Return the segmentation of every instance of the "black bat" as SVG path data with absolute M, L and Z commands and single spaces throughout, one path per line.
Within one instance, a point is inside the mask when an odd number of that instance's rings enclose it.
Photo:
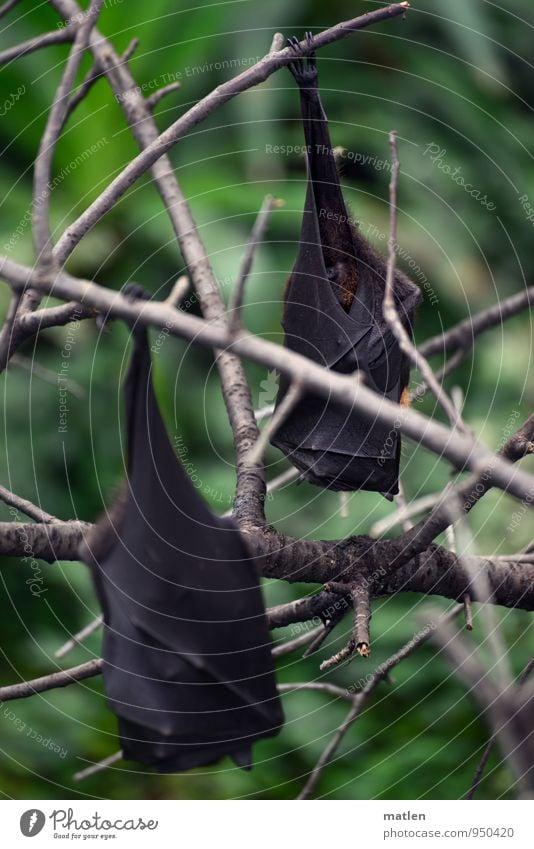
M 344 202 L 329 133 L 327 119 L 320 100 L 315 56 L 310 52 L 306 64 L 301 55 L 289 67 L 299 87 L 307 154 L 308 181 L 298 257 L 289 280 L 282 322 L 287 347 L 334 371 L 346 374 L 359 370 L 364 373 L 366 385 L 390 400 L 400 403 L 409 380 L 409 363 L 384 319 L 382 313 L 387 264 L 362 235 L 351 219 Z M 396 429 L 363 419 L 358 412 L 307 394 L 294 408 L 273 437 L 272 444 L 279 448 L 301 472 L 304 479 L 328 489 L 351 491 L 360 489 L 378 491 L 390 498 L 398 492 L 400 435 Z M 394 283 L 395 302 L 402 323 L 411 335 L 414 311 L 421 299 L 421 292 L 403 273 L 396 272 Z M 277 400 L 278 405 L 287 391 L 288 383 L 282 378 Z M 301 53 L 298 41 L 292 38 L 289 43 L 297 53 Z
M 85 539 L 80 556 L 90 567 L 104 616 L 103 669 L 105 690 L 110 708 L 117 715 L 124 758 L 152 766 L 159 772 L 183 771 L 213 762 L 229 754 L 240 767 L 251 768 L 251 743 L 279 732 L 283 719 L 274 674 L 270 642 L 258 573 L 233 522 L 214 515 L 194 488 L 172 448 L 153 391 L 146 329 L 134 330 L 134 350 L 125 386 L 128 437 L 128 475 L 119 500 Z

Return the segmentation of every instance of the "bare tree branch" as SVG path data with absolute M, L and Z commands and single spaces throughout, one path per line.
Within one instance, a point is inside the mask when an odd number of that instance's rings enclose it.
M 281 684 L 277 686 L 280 693 L 291 693 L 301 691 L 314 691 L 323 693 L 352 703 L 355 697 L 342 688 L 332 684 L 324 682 L 296 682 L 294 683 Z
M 58 384 L 58 373 L 40 365 L 35 358 L 33 359 L 20 354 L 14 354 L 11 358 L 12 365 L 18 366 L 32 373 L 35 377 L 56 387 Z M 86 399 L 86 391 L 76 381 L 62 377 L 61 380 L 61 386 L 72 395 L 81 399 Z
M 182 84 L 179 82 L 172 82 L 167 85 L 157 90 L 146 99 L 146 106 L 153 112 L 159 102 L 166 96 L 180 89 Z
M 371 537 L 376 538 L 382 536 L 397 526 L 434 507 L 441 497 L 443 493 L 439 492 L 425 496 L 399 507 L 391 514 L 373 524 L 369 532 Z
M 251 468 L 244 463 L 244 456 L 258 436 L 248 384 L 244 370 L 238 358 L 228 350 L 219 351 L 216 358 L 222 390 L 232 429 L 237 458 L 236 514 L 239 519 L 241 511 L 248 517 L 260 521 L 264 518 L 265 481 L 262 467 Z M 197 293 L 204 318 L 211 322 L 226 323 L 226 311 L 219 287 L 186 200 L 177 181 L 174 170 L 167 156 L 163 156 L 154 162 L 151 168 L 152 175 L 168 214 Z M 149 147 L 160 135 L 151 111 L 130 72 L 126 62 L 121 62 L 112 46 L 95 28 L 91 35 L 90 45 L 94 58 L 104 70 L 116 98 L 122 108 L 129 126 L 141 149 Z M 79 12 L 79 5 L 73 0 L 51 0 L 54 7 L 67 19 Z
M 257 440 L 246 456 L 246 460 L 249 465 L 254 466 L 262 461 L 266 449 L 271 439 L 278 430 L 302 396 L 303 391 L 302 384 L 296 378 L 290 385 L 285 395 L 273 414 L 271 418 L 262 431 Z
M 431 637 L 447 658 L 466 687 L 484 713 L 492 732 L 492 737 L 496 738 L 510 767 L 515 775 L 521 798 L 534 799 L 534 738 L 532 734 L 532 709 L 534 696 L 532 692 L 526 693 L 522 687 L 511 685 L 504 687 L 493 679 L 481 661 L 477 647 L 469 643 L 464 636 L 459 634 L 450 622 L 441 621 Z
M 476 337 L 482 333 L 500 324 L 534 304 L 534 287 L 529 287 L 522 292 L 512 296 L 462 321 L 450 329 L 427 340 L 419 346 L 419 351 L 424 357 L 455 352 L 459 349 L 465 352 L 469 351 L 473 345 Z
M 454 432 L 407 407 L 402 407 L 376 394 L 363 383 L 356 382 L 353 376 L 345 376 L 324 368 L 303 356 L 242 330 L 233 340 L 218 320 L 210 323 L 194 316 L 153 301 L 134 302 L 120 293 L 108 290 L 92 282 L 75 280 L 64 271 L 52 279 L 43 279 L 33 271 L 5 257 L 0 257 L 0 275 L 16 289 L 27 286 L 87 305 L 106 315 L 115 315 L 128 320 L 167 329 L 170 334 L 184 337 L 205 346 L 222 350 L 229 348 L 235 353 L 279 371 L 291 379 L 300 381 L 307 390 L 357 410 L 364 420 L 392 425 L 398 423 L 400 431 L 451 462 L 458 469 L 470 469 L 492 481 L 486 486 L 499 486 L 531 505 L 534 499 L 534 477 L 510 466 L 506 452 L 501 452 L 503 459 L 493 454 L 466 434 Z M 245 466 L 246 451 L 241 460 Z M 250 405 L 250 413 L 253 420 L 253 411 Z
M 471 786 L 465 796 L 466 799 L 473 799 L 482 779 L 485 768 L 496 743 L 496 737 L 492 736 L 487 745 L 475 772 Z M 526 682 L 531 673 L 534 668 L 534 657 L 529 662 L 519 677 L 518 682 L 519 686 Z
M 118 751 L 98 762 L 92 764 L 86 768 L 78 772 L 73 775 L 73 781 L 77 783 L 103 771 L 118 762 L 122 760 L 123 756 L 122 750 L 118 750 Z
M 267 195 L 263 202 L 253 227 L 241 264 L 237 280 L 228 308 L 230 333 L 235 334 L 241 325 L 241 314 L 246 284 L 251 271 L 254 258 L 257 250 L 264 238 L 271 212 L 278 202 L 272 196 Z
M 80 85 L 72 94 L 69 100 L 64 122 L 65 123 L 77 107 L 88 94 L 95 83 L 105 75 L 104 71 L 98 60 L 99 59 L 95 59 L 92 67 L 87 73 L 84 79 Z M 139 39 L 134 38 L 120 57 L 120 63 L 126 63 L 131 57 L 139 45 Z
M 11 61 L 22 57 L 30 53 L 48 46 L 60 44 L 72 41 L 78 28 L 72 24 L 59 29 L 37 36 L 15 46 L 0 52 L 0 66 L 6 64 Z
M 35 694 L 67 686 L 71 684 L 100 674 L 102 669 L 102 659 L 95 659 L 66 670 L 62 670 L 42 677 L 12 685 L 0 687 L 0 702 L 29 697 Z
M 87 625 L 75 634 L 55 652 L 55 657 L 60 659 L 67 655 L 71 651 L 82 643 L 86 639 L 99 629 L 103 623 L 103 616 L 101 613 Z
M 3 17 L 21 1 L 19 0 L 7 0 L 0 8 L 0 19 Z
M 313 792 L 325 768 L 332 760 L 334 755 L 353 723 L 360 715 L 367 700 L 382 680 L 389 674 L 391 670 L 418 648 L 429 640 L 436 626 L 434 622 L 431 622 L 400 649 L 377 668 L 362 690 L 354 695 L 353 704 L 345 718 L 324 750 L 298 797 L 301 800 L 309 798 Z M 450 611 L 442 618 L 447 622 L 454 618 L 463 609 L 459 605 Z
M 57 518 L 47 513 L 28 500 L 22 498 L 11 492 L 4 487 L 0 485 L 0 500 L 33 519 L 38 522 L 47 524 L 60 521 Z
M 398 342 L 401 350 L 419 370 L 452 424 L 462 432 L 467 432 L 467 428 L 450 400 L 438 382 L 429 364 L 413 345 L 407 332 L 400 319 L 395 305 L 394 294 L 394 286 L 397 240 L 397 194 L 398 178 L 400 166 L 397 149 L 397 135 L 394 131 L 389 136 L 392 158 L 391 178 L 389 190 L 390 194 L 390 216 L 388 246 L 388 257 L 386 281 L 383 304 L 383 312 L 384 318 Z
M 279 657 L 293 652 L 314 641 L 318 634 L 323 631 L 323 626 L 318 626 L 317 628 L 308 630 L 303 634 L 273 647 L 272 652 L 273 657 Z
M 294 51 L 290 46 L 273 53 L 268 53 L 257 63 L 230 80 L 222 84 L 199 101 L 158 136 L 136 157 L 125 168 L 75 222 L 69 226 L 56 246 L 56 258 L 61 265 L 83 237 L 116 203 L 139 177 L 153 166 L 155 162 L 170 150 L 176 142 L 214 111 L 237 95 L 263 82 L 276 71 L 294 60 Z M 301 51 L 303 55 L 346 37 L 351 33 L 391 18 L 405 14 L 409 4 L 404 2 L 373 11 L 348 21 L 336 25 L 314 36 L 312 40 L 301 42 Z M 54 6 L 60 10 L 70 5 L 64 0 L 52 0 Z
M 88 44 L 90 33 L 96 22 L 104 0 L 91 0 L 88 10 L 76 26 L 76 33 L 71 51 L 68 58 L 62 78 L 57 89 L 44 131 L 40 143 L 34 166 L 32 222 L 36 260 L 39 268 L 46 269 L 52 267 L 52 245 L 49 223 L 50 181 L 53 159 L 57 142 L 69 111 L 69 99 L 79 67 Z
M 390 567 L 392 571 L 427 549 L 434 539 L 450 525 L 449 507 L 452 487 L 447 487 L 430 514 L 411 529 L 396 539 L 390 542 L 392 558 Z M 478 501 L 494 486 L 493 475 L 493 465 L 491 460 L 487 467 L 456 488 L 454 494 L 465 513 L 469 512 Z M 500 449 L 498 454 L 513 463 L 534 452 L 534 413 L 507 441 Z M 530 488 L 522 500 L 526 508 L 534 505 L 534 489 Z

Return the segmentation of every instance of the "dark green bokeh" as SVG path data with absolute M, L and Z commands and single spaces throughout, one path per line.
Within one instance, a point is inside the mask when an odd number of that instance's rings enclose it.
M 343 183 L 352 210 L 384 251 L 388 222 L 388 131 L 398 130 L 402 171 L 399 199 L 399 263 L 426 288 L 416 332 L 420 340 L 531 283 L 533 225 L 526 205 L 534 202 L 532 135 L 531 8 L 527 0 L 516 0 L 510 12 L 479 0 L 431 0 L 415 4 L 408 16 L 352 36 L 321 51 L 318 66 L 334 144 L 345 147 Z M 117 749 L 114 719 L 106 709 L 100 683 L 96 680 L 0 707 L 1 792 L 14 798 L 60 798 L 81 796 L 169 798 L 294 797 L 347 707 L 321 694 L 300 693 L 284 697 L 287 724 L 279 739 L 257 746 L 255 771 L 247 775 L 227 764 L 179 777 L 159 777 L 121 766 L 76 786 L 72 773 Z M 1 482 L 59 517 L 94 519 L 122 476 L 120 381 L 128 355 L 128 332 L 119 322 L 101 337 L 91 321 L 45 332 L 20 353 L 49 371 L 43 374 L 15 361 L 2 380 L 5 432 Z M 172 150 L 171 159 L 227 298 L 235 279 L 244 243 L 266 192 L 286 201 L 272 216 L 266 244 L 259 250 L 247 292 L 246 322 L 253 331 L 280 342 L 280 297 L 294 258 L 304 191 L 305 164 L 302 155 L 270 152 L 272 147 L 303 144 L 295 85 L 285 69 L 222 107 Z M 318 792 L 330 798 L 459 798 L 465 791 L 488 733 L 471 700 L 429 644 L 396 670 L 394 685 L 382 684 L 321 781 Z M 100 28 L 122 52 L 134 36 L 141 42 L 129 66 L 146 94 L 179 78 L 182 89 L 163 100 L 156 113 L 162 129 L 205 94 L 265 53 L 276 30 L 287 34 L 322 29 L 382 4 L 340 0 L 330 7 L 315 0 L 203 3 L 180 13 L 169 0 L 106 0 Z M 29 592 L 30 564 L 4 559 L 1 572 L 0 683 L 41 675 L 57 666 L 53 653 L 68 635 L 91 619 L 97 608 L 85 567 L 76 563 L 41 564 L 45 592 L 37 599 Z M 182 437 L 193 481 L 221 512 L 231 505 L 234 478 L 231 436 L 210 353 L 168 338 L 154 356 L 157 391 L 173 438 Z M 68 49 L 67 45 L 34 53 L 2 69 L 0 252 L 31 264 L 32 246 L 28 222 L 33 160 Z M 81 244 L 69 262 L 71 272 L 115 289 L 132 278 L 163 299 L 184 267 L 156 190 L 143 178 Z M 100 81 L 70 119 L 55 156 L 52 219 L 57 237 L 137 151 L 119 107 L 105 81 Z M 486 334 L 447 386 L 460 385 L 465 393 L 465 416 L 483 442 L 493 447 L 532 410 L 531 323 L 525 314 Z M 291 535 L 331 538 L 365 532 L 392 509 L 380 496 L 360 492 L 350 497 L 350 519 L 340 518 L 338 496 L 305 485 L 278 492 L 268 505 L 269 518 Z M 372 657 L 328 674 L 328 679 L 345 687 L 359 681 L 421 627 L 427 600 L 413 595 L 374 603 Z M 509 528 L 516 502 L 495 491 L 469 517 L 478 553 L 515 552 L 531 538 L 528 513 Z M 405 441 L 403 481 L 409 498 L 437 491 L 450 479 L 447 465 Z M 49 6 L 24 0 L 0 26 L 2 48 L 59 25 Z M 527 613 L 499 611 L 515 672 L 527 661 L 531 639 Z M 317 678 L 319 661 L 290 655 L 279 665 L 282 682 Z M 494 755 L 480 797 L 510 796 L 511 777 Z M 277 382 L 265 369 L 248 365 L 256 406 L 272 401 Z M 63 372 L 79 389 L 68 397 L 67 430 L 60 432 L 57 374 Z M 315 588 L 270 584 L 265 588 L 270 602 L 287 600 Z M 69 657 L 73 665 L 99 652 L 97 634 Z M 288 466 L 274 449 L 268 456 L 270 478 Z M 340 646 L 351 623 L 345 621 L 320 657 Z M 419 408 L 442 419 L 429 397 Z M 0 310 L 5 313 L 9 292 L 2 286 Z M 0 503 L 0 520 L 15 517 Z M 470 193 L 457 182 L 460 174 L 470 186 Z

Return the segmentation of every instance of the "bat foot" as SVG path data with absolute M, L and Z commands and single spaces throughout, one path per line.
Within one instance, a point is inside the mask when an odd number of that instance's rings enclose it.
M 130 300 L 151 300 L 151 294 L 145 290 L 143 286 L 134 282 L 128 282 L 122 286 L 121 291 L 122 295 Z
M 315 53 L 313 50 L 313 38 L 311 32 L 306 32 L 305 37 L 306 48 L 303 48 L 298 38 L 294 36 L 289 37 L 287 41 L 288 45 L 295 54 L 296 58 L 288 67 L 299 86 L 310 87 L 317 83 L 317 67 Z

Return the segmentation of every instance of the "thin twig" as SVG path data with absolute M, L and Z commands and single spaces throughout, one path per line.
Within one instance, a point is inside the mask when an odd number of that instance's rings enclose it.
M 73 301 L 56 306 L 43 308 L 35 312 L 28 312 L 20 316 L 17 329 L 20 333 L 26 339 L 43 330 L 53 327 L 63 326 L 72 322 L 91 317 L 96 315 L 95 311 L 83 306 L 79 303 Z
M 56 672 L 34 679 L 11 685 L 0 687 L 0 702 L 30 697 L 35 694 L 63 687 L 82 680 L 100 675 L 102 670 L 102 659 L 95 659 L 69 669 Z
M 20 0 L 7 0 L 0 8 L 0 18 L 4 17 L 4 16 L 20 2 Z
M 157 90 L 146 99 L 146 106 L 153 112 L 159 102 L 166 96 L 180 89 L 181 87 L 181 83 L 177 81 L 168 84 Z
M 155 162 L 170 150 L 177 141 L 215 110 L 242 92 L 262 83 L 277 70 L 291 63 L 294 59 L 295 53 L 291 46 L 274 53 L 268 53 L 257 63 L 233 78 L 222 84 L 199 101 L 158 136 L 135 157 L 76 221 L 69 226 L 57 244 L 56 259 L 61 265 L 83 237 L 104 215 L 108 213 L 134 182 L 153 166 Z M 346 37 L 356 31 L 388 19 L 402 15 L 406 12 L 409 3 L 398 3 L 369 12 L 354 19 L 340 23 L 315 35 L 311 41 L 303 41 L 300 46 L 304 55 Z M 56 6 L 59 0 L 54 0 Z
M 350 608 L 347 603 L 346 608 L 336 611 L 330 618 L 325 621 L 324 626 L 319 634 L 309 646 L 303 654 L 303 658 L 306 659 L 316 653 L 337 625 L 344 617 Z
M 285 36 L 281 33 L 278 32 L 274 34 L 269 52 L 270 53 L 276 53 L 281 50 L 285 46 L 286 40 Z
M 468 591 L 463 596 L 464 617 L 466 630 L 473 631 L 473 623 L 472 600 Z M 457 538 L 456 525 L 453 523 L 446 528 L 446 532 L 449 550 L 454 553 L 458 552 Z M 465 563 L 461 564 L 465 566 Z
M 415 557 L 425 551 L 438 535 L 444 531 L 450 523 L 450 506 L 452 497 L 460 504 L 463 512 L 467 514 L 494 485 L 494 465 L 501 456 L 513 464 L 534 452 L 534 414 L 510 437 L 488 463 L 479 467 L 479 471 L 457 487 L 450 485 L 445 488 L 431 513 L 411 529 L 395 539 L 388 542 L 390 548 L 389 571 L 392 574 Z M 532 489 L 523 502 L 526 507 L 533 507 Z
M 43 381 L 57 387 L 58 383 L 61 383 L 61 387 L 74 396 L 80 399 L 86 399 L 86 392 L 82 386 L 73 380 L 58 376 L 58 373 L 42 366 L 35 359 L 31 359 L 21 354 L 14 354 L 11 358 L 11 364 L 19 367 L 31 372 L 34 376 Z
M 295 468 L 291 468 L 277 476 L 267 483 L 267 486 L 266 490 L 268 494 L 278 490 L 287 484 L 298 478 L 300 474 L 299 470 Z
M 339 514 L 340 518 L 345 519 L 349 519 L 349 493 L 345 491 L 341 491 L 338 493 L 339 499 Z
M 519 789 L 521 798 L 534 798 L 534 741 L 532 737 L 532 699 L 523 693 L 523 688 L 509 681 L 500 680 L 497 683 L 491 673 L 494 669 L 487 670 L 481 660 L 479 649 L 454 629 L 450 623 L 440 622 L 432 638 L 450 663 L 458 677 L 478 704 L 486 719 L 492 732 L 491 736 L 497 740 L 509 767 L 515 776 Z
M 252 466 L 256 465 L 262 458 L 269 442 L 295 406 L 301 398 L 303 391 L 302 383 L 296 378 L 290 385 L 286 393 L 274 412 L 272 417 L 260 434 L 256 442 L 249 452 L 246 459 L 248 464 Z
M 275 408 L 274 404 L 270 404 L 265 406 L 254 412 L 255 418 L 257 422 L 259 422 L 266 418 L 269 418 L 273 413 Z
M 236 334 L 242 324 L 241 315 L 246 284 L 251 271 L 255 254 L 264 238 L 271 212 L 280 203 L 270 195 L 266 195 L 252 229 L 242 260 L 236 284 L 228 305 L 229 323 L 229 330 L 232 335 Z
M 19 307 L 23 294 L 22 290 L 13 292 L 10 301 L 3 325 L 0 331 L 0 373 L 4 370 L 8 363 L 14 339 L 15 329 L 17 325 L 17 315 Z
M 419 353 L 425 357 L 453 352 L 459 349 L 466 353 L 472 348 L 476 337 L 482 333 L 495 327 L 534 304 L 534 286 L 526 289 L 522 292 L 511 296 L 465 319 L 450 329 L 427 340 L 419 348 Z
M 336 593 L 344 597 L 350 595 L 353 611 L 354 621 L 350 640 L 347 645 L 331 657 L 320 664 L 320 671 L 326 671 L 351 658 L 356 651 L 361 657 L 368 657 L 370 653 L 370 631 L 371 609 L 370 602 L 372 591 L 372 584 L 366 572 L 361 572 L 349 583 L 331 581 L 325 584 L 325 591 Z
M 495 555 L 492 559 L 500 561 L 508 562 L 525 563 L 530 563 L 534 562 L 534 552 L 527 554 L 521 553 L 513 555 Z
M 325 768 L 331 761 L 340 744 L 353 723 L 359 716 L 367 700 L 382 680 L 387 677 L 392 669 L 419 647 L 428 641 L 435 628 L 434 623 L 430 623 L 427 627 L 413 637 L 397 652 L 390 657 L 376 669 L 363 688 L 353 696 L 353 704 L 345 718 L 324 750 L 311 773 L 305 786 L 297 798 L 301 800 L 309 798 L 313 792 Z M 462 606 L 457 606 L 442 617 L 446 621 L 450 621 L 462 610 Z
M 65 43 L 73 40 L 77 30 L 75 26 L 71 25 L 38 36 L 0 52 L 0 66 L 29 54 L 30 53 L 48 46 Z
M 472 631 L 473 629 L 473 618 L 471 597 L 469 593 L 465 593 L 463 597 L 464 612 L 465 618 L 465 626 L 467 630 Z
M 453 353 L 445 365 L 435 372 L 436 381 L 441 382 L 461 364 L 467 355 L 467 351 L 460 349 Z M 424 380 L 412 390 L 410 394 L 410 403 L 419 402 L 425 395 L 429 389 L 428 385 Z M 420 354 L 420 348 L 418 353 Z
M 105 75 L 104 71 L 98 60 L 95 60 L 92 67 L 87 73 L 83 81 L 74 92 L 70 96 L 64 120 L 64 125 L 72 113 L 87 95 L 97 81 Z M 132 55 L 139 44 L 139 38 L 134 38 L 123 53 L 120 58 L 121 63 L 127 62 Z
M 369 581 L 365 579 L 357 584 L 352 588 L 351 594 L 354 610 L 354 624 L 352 638 L 356 652 L 363 657 L 368 657 L 370 653 L 370 625 L 371 615 L 370 596 L 371 594 Z
M 103 771 L 123 759 L 123 754 L 122 750 L 118 750 L 118 751 L 98 762 L 92 764 L 88 767 L 74 774 L 72 778 L 74 782 L 80 782 L 90 777 Z
M 383 312 L 384 318 L 397 340 L 401 350 L 419 370 L 445 412 L 451 424 L 463 433 L 467 432 L 466 426 L 450 400 L 438 382 L 430 366 L 423 356 L 417 351 L 399 317 L 394 298 L 394 287 L 397 241 L 397 189 L 400 166 L 397 148 L 397 132 L 391 132 L 389 138 L 392 158 L 391 179 L 389 188 L 390 216 L 388 246 L 388 257 L 386 283 L 383 304 Z
M 0 500 L 38 522 L 46 524 L 60 521 L 54 516 L 46 512 L 31 502 L 13 493 L 4 487 L 0 485 Z
M 178 308 L 190 288 L 190 281 L 187 275 L 181 275 L 176 281 L 169 296 L 166 298 L 165 303 L 174 308 Z
M 397 494 L 394 498 L 395 503 L 399 511 L 406 511 L 408 508 L 408 504 L 406 499 L 404 487 L 401 479 L 399 477 L 398 486 L 399 490 Z M 401 522 L 403 531 L 409 530 L 414 526 L 410 518 L 405 516 Z
M 351 659 L 354 653 L 354 646 L 351 641 L 336 653 L 329 658 L 320 663 L 320 671 L 327 671 Z
M 56 658 L 60 659 L 67 655 L 71 651 L 82 643 L 86 639 L 102 626 L 103 622 L 103 616 L 101 613 L 87 625 L 75 634 L 58 649 L 55 653 Z
M 346 690 L 333 684 L 320 682 L 299 682 L 295 683 L 279 684 L 277 690 L 281 693 L 291 693 L 301 691 L 316 691 L 339 698 L 352 703 L 354 700 L 354 696 Z
M 471 786 L 465 796 L 466 799 L 471 800 L 473 799 L 482 779 L 483 773 L 496 742 L 496 738 L 493 734 L 489 740 L 485 750 L 476 769 Z M 530 660 L 518 679 L 519 687 L 525 682 L 534 668 L 534 658 Z
M 36 260 L 43 269 L 52 267 L 52 246 L 49 222 L 49 207 L 51 191 L 50 184 L 52 164 L 56 146 L 69 109 L 69 98 L 79 68 L 89 41 L 90 32 L 96 23 L 104 0 L 91 0 L 89 8 L 76 28 L 76 35 L 60 82 L 56 91 L 54 99 L 40 143 L 34 166 L 32 222 Z
M 412 518 L 433 508 L 442 496 L 443 492 L 422 496 L 422 497 L 396 510 L 391 514 L 373 524 L 369 532 L 371 537 L 378 538 L 391 530 L 396 526 L 408 521 Z
M 323 626 L 320 625 L 293 639 L 280 644 L 274 647 L 271 652 L 273 657 L 279 657 L 293 652 L 313 641 L 323 630 Z

